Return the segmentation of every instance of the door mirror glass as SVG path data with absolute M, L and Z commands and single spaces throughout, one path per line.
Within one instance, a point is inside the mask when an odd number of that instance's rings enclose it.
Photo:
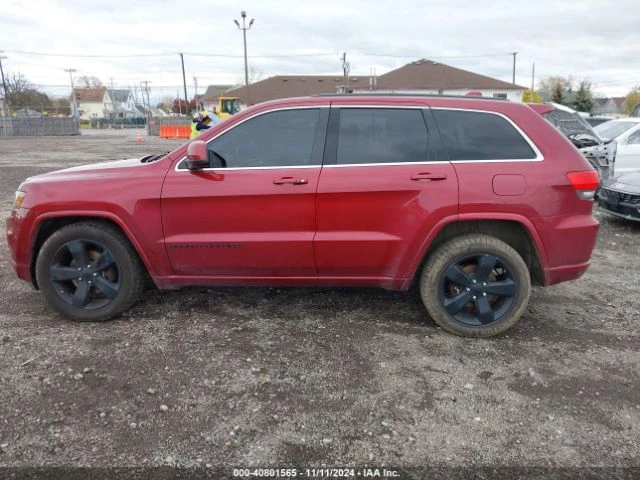
M 188 170 L 197 170 L 208 167 L 209 165 L 207 146 L 205 142 L 201 140 L 195 140 L 190 143 L 188 147 L 187 154 L 187 158 L 186 162 Z

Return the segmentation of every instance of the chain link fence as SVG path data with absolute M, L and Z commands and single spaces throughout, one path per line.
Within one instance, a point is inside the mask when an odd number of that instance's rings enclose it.
M 70 135 L 79 135 L 79 129 L 78 124 L 73 118 L 67 117 L 42 117 L 27 117 L 23 118 L 17 117 L 0 117 L 0 137 L 7 136 L 36 136 L 51 135 L 55 136 Z

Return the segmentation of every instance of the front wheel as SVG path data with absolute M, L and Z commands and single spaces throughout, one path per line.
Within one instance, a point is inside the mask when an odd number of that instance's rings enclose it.
M 115 317 L 130 307 L 139 297 L 143 289 L 145 279 L 143 267 L 135 251 L 125 236 L 116 228 L 99 223 L 83 222 L 66 226 L 52 234 L 44 243 L 38 255 L 36 263 L 36 279 L 41 290 L 51 305 L 66 316 L 79 321 L 102 321 Z
M 447 331 L 458 335 L 470 337 L 487 337 L 501 333 L 515 324 L 525 311 L 529 300 L 531 283 L 528 269 L 523 259 L 514 249 L 504 242 L 492 236 L 480 234 L 473 234 L 453 238 L 442 245 L 431 255 L 426 263 L 421 276 L 420 289 L 422 300 L 428 312 L 435 322 Z

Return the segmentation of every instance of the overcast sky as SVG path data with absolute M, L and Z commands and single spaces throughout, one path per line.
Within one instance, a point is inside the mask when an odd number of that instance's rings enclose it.
M 206 85 L 243 82 L 242 34 L 233 22 L 244 8 L 255 22 L 247 35 L 250 67 L 264 77 L 280 74 L 342 74 L 340 55 L 346 51 L 352 75 L 367 76 L 373 67 L 379 75 L 418 58 L 427 58 L 511 82 L 513 57 L 508 53 L 517 52 L 516 82 L 529 87 L 533 61 L 536 66 L 536 81 L 552 74 L 590 80 L 597 94 L 622 96 L 640 82 L 640 8 L 636 0 L 542 0 L 534 1 L 504 0 L 481 1 L 347 0 L 178 1 L 162 0 L 33 0 L 22 2 L 0 0 L 0 50 L 4 51 L 4 72 L 22 72 L 30 81 L 56 95 L 69 94 L 69 77 L 64 68 L 76 68 L 76 75 L 97 76 L 105 85 L 132 86 L 148 79 L 154 99 L 183 92 L 179 52 L 184 52 L 187 85 L 191 97 L 196 76 L 201 94 Z M 89 54 L 112 58 L 88 58 Z M 41 52 L 52 56 L 28 54 Z

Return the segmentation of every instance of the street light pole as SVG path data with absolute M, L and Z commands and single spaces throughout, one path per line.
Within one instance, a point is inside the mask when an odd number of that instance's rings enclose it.
M 244 57 L 245 73 L 245 101 L 247 108 L 249 105 L 249 92 L 248 69 L 247 48 L 246 35 L 246 31 L 249 30 L 254 22 L 254 19 L 251 19 L 248 26 L 246 26 L 246 11 L 241 11 L 242 27 L 236 19 L 234 21 L 238 29 L 243 30 Z

